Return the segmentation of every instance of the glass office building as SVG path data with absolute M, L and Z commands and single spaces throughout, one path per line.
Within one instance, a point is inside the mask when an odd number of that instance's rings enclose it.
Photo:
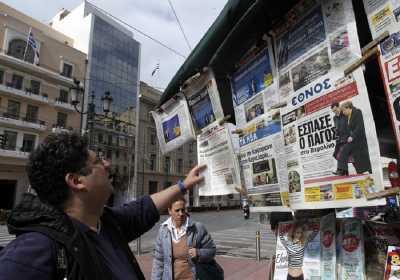
M 113 99 L 112 106 L 112 112 L 119 113 L 126 112 L 129 108 L 136 107 L 138 84 L 139 48 L 139 43 L 130 36 L 115 27 L 96 15 L 95 17 L 92 32 L 92 39 L 89 53 L 88 86 L 88 91 L 90 96 L 93 92 L 95 96 L 96 112 L 102 113 L 102 103 L 101 99 L 105 92 L 109 91 Z

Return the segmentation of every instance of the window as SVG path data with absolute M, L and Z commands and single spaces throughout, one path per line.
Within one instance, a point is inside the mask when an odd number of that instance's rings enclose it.
M 34 56 L 35 56 L 33 48 L 29 45 L 27 47 L 26 40 L 18 39 L 14 39 L 9 43 L 8 50 L 8 55 L 12 56 L 19 59 L 27 61 L 27 62 L 34 63 Z
M 17 136 L 17 132 L 11 131 L 9 131 L 5 130 L 4 133 L 6 139 L 6 143 L 4 149 L 9 150 L 16 150 Z
M 116 150 L 115 153 L 115 158 L 118 159 L 119 159 L 119 154 L 120 156 L 119 151 L 120 150 Z
M 163 170 L 167 173 L 170 173 L 171 167 L 171 162 L 170 157 L 165 157 L 165 166 L 164 164 L 165 170 Z
M 156 156 L 155 154 L 151 154 L 150 157 L 150 164 L 149 169 L 153 171 L 155 171 L 156 167 Z
M 73 67 L 72 65 L 65 62 L 63 62 L 63 66 L 61 74 L 63 76 L 70 78 L 72 77 L 72 71 Z
M 113 137 L 110 133 L 110 135 L 108 135 L 108 145 L 111 145 L 109 146 L 113 145 Z
M 12 100 L 8 100 L 8 106 L 6 116 L 10 118 L 18 119 L 19 118 L 20 110 L 20 102 L 19 102 Z
M 150 131 L 150 144 L 152 145 L 156 145 L 156 135 L 154 131 Z
M 57 127 L 65 127 L 63 128 L 67 127 L 67 114 L 60 112 L 58 112 L 57 115 Z
M 156 193 L 158 190 L 158 182 L 156 181 L 149 181 L 149 193 L 150 195 Z
M 178 159 L 177 162 L 177 173 L 182 173 L 183 171 L 183 159 Z
M 27 107 L 26 117 L 25 120 L 29 122 L 33 122 L 36 123 L 38 119 L 38 112 L 39 108 L 37 106 L 29 105 Z
M 35 144 L 36 136 L 31 134 L 24 134 L 23 139 L 22 151 L 25 152 L 30 152 L 34 150 Z
M 13 88 L 21 90 L 22 89 L 23 81 L 23 76 L 17 74 L 13 74 L 12 76 L 12 80 L 11 87 L 13 87 Z
M 31 93 L 38 95 L 40 94 L 40 90 L 41 84 L 40 82 L 35 80 L 31 80 L 31 89 L 30 87 Z
M 4 71 L 2 70 L 0 70 L 0 84 L 3 84 L 4 75 Z
M 68 91 L 63 89 L 60 89 L 58 101 L 62 102 L 67 103 L 69 102 L 68 97 Z
M 99 143 L 103 143 L 103 134 L 99 133 L 98 136 L 98 141 Z
M 127 166 L 123 166 L 123 172 L 124 176 L 128 176 L 128 170 Z
M 194 150 L 194 143 L 190 143 L 189 146 L 189 153 L 192 153 Z
M 112 158 L 112 153 L 111 149 L 107 149 L 106 154 L 106 159 L 111 160 Z

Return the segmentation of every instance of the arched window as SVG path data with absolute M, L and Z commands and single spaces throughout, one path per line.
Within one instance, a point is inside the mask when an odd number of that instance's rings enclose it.
M 12 56 L 19 59 L 27 61 L 27 62 L 34 63 L 34 51 L 33 49 L 29 44 L 27 50 L 26 47 L 27 46 L 26 41 L 25 41 L 21 39 L 14 39 L 9 43 L 8 50 L 8 55 Z M 25 50 L 26 50 L 26 54 L 25 54 Z M 24 54 L 25 58 L 24 60 Z

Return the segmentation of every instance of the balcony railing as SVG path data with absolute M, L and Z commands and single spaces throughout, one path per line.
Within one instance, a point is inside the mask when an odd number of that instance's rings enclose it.
M 43 131 L 46 130 L 47 126 L 46 122 L 29 116 L 24 116 L 20 115 L 10 112 L 1 112 L 0 110 L 0 123 L 17 126 L 17 127 L 35 129 Z
M 23 159 L 27 159 L 29 156 L 30 152 L 23 151 L 25 150 L 21 148 L 16 148 L 15 150 L 5 149 L 0 148 L 0 155 L 3 157 L 18 158 Z
M 65 109 L 72 111 L 75 111 L 75 109 L 73 105 L 64 100 L 57 98 L 56 97 L 54 104 L 55 106 Z
M 0 85 L 0 91 L 2 91 L 6 93 L 11 95 L 20 97 L 48 104 L 49 102 L 49 98 L 48 100 L 47 94 L 43 93 L 40 95 L 33 93 L 30 89 L 26 88 L 25 90 L 15 88 L 14 84 L 9 82 L 5 84 L 7 85 L 1 84 Z

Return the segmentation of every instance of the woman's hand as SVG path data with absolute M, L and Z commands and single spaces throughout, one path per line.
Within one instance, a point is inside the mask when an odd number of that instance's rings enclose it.
M 193 259 L 193 258 L 197 258 L 198 254 L 197 256 L 197 249 L 195 248 L 190 248 L 188 251 L 189 256 Z

